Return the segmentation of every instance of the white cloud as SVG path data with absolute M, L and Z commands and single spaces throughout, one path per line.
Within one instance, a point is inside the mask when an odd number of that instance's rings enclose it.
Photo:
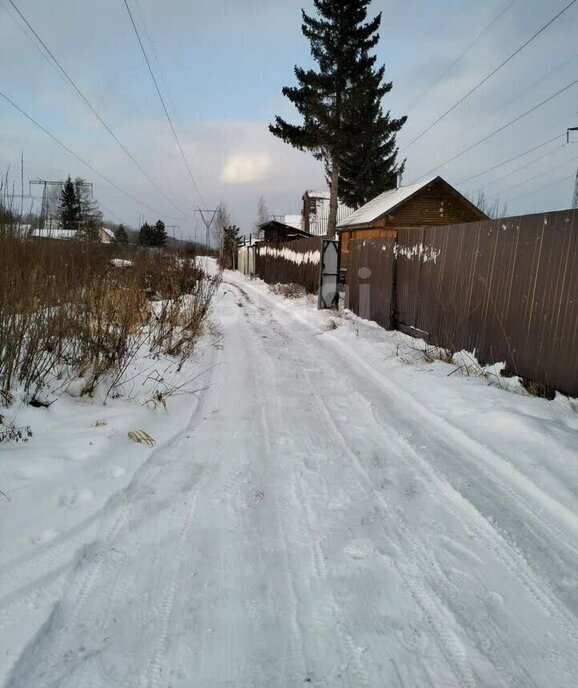
M 269 155 L 265 153 L 256 154 L 248 153 L 239 153 L 229 155 L 222 170 L 221 177 L 222 182 L 228 184 L 249 184 L 261 180 L 267 173 L 270 170 L 272 161 Z

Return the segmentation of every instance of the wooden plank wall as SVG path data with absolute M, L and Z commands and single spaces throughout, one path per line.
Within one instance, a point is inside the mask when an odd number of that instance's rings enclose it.
M 506 362 L 507 371 L 578 397 L 578 211 L 570 210 L 448 226 L 400 229 L 398 233 L 396 281 L 396 315 L 400 328 L 410 327 L 425 332 L 430 342 L 454 350 L 474 350 L 482 363 Z

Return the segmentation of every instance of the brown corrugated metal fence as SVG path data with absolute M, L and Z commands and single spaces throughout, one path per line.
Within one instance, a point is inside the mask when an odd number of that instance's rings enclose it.
M 578 397 L 578 211 L 571 210 L 447 226 L 399 229 L 396 249 L 395 284 L 395 315 L 398 328 L 421 335 L 434 344 L 454 350 L 474 350 L 482 363 L 505 362 L 507 371 Z M 374 289 L 382 291 L 392 284 L 394 267 L 373 272 L 369 282 L 372 296 Z M 348 268 L 348 285 L 357 279 Z
M 316 293 L 319 286 L 320 256 L 321 241 L 319 237 L 314 237 L 281 243 L 260 243 L 256 245 L 255 274 L 269 284 L 280 283 L 284 284 L 293 283 L 301 285 L 310 293 Z
M 578 395 L 578 211 L 560 211 L 551 213 L 448 226 L 400 230 L 398 237 L 396 308 L 398 323 L 422 330 L 433 343 L 455 350 L 462 349 L 475 350 L 479 361 L 486 363 L 505 361 L 508 371 L 573 395 Z
M 383 238 L 350 240 L 349 245 L 349 257 L 348 276 L 346 296 L 346 306 L 362 317 L 374 321 L 388 329 L 392 327 L 392 319 L 393 305 L 392 301 L 395 266 L 395 259 L 394 252 L 396 243 L 395 238 L 385 237 Z

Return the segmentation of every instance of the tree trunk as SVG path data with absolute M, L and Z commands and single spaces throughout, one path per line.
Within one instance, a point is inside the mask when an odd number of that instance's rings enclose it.
M 330 199 L 327 233 L 328 238 L 333 239 L 336 234 L 338 203 L 338 191 L 339 169 L 339 163 L 334 155 L 331 165 Z

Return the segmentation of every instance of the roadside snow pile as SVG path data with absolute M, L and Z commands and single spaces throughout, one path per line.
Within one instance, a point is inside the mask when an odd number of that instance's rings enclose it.
M 117 267 L 128 267 L 133 266 L 133 262 L 129 260 L 114 258 L 109 261 L 112 266 Z

